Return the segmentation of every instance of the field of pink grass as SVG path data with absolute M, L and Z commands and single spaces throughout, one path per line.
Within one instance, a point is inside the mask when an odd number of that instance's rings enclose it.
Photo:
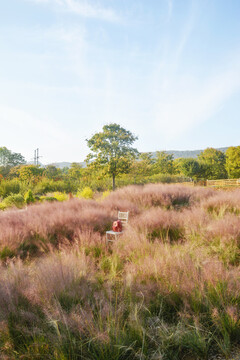
M 227 193 L 204 188 L 175 185 L 147 185 L 143 186 L 128 186 L 112 193 L 103 200 L 80 200 L 74 199 L 61 203 L 48 203 L 28 206 L 25 211 L 11 210 L 0 213 L 0 359 L 91 359 L 110 360 L 141 359 L 160 360 L 229 358 L 233 354 L 240 354 L 240 216 L 240 190 L 235 190 Z M 129 223 L 119 240 L 109 245 L 105 244 L 105 232 L 116 218 L 118 210 L 130 212 Z

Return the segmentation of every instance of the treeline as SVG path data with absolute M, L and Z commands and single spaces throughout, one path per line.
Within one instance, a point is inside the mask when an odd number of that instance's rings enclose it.
M 106 174 L 106 165 L 96 168 L 90 162 L 87 167 L 83 168 L 79 163 L 72 163 L 70 167 L 61 169 L 53 165 L 49 165 L 44 167 L 26 164 L 24 157 L 18 153 L 13 153 L 3 146 L 0 150 L 0 197 L 4 198 L 12 194 L 20 194 L 24 195 L 28 190 L 32 191 L 34 195 L 41 195 L 53 192 L 75 193 L 80 191 L 86 187 L 90 187 L 94 191 L 98 191 L 111 190 L 112 186 L 111 177 Z M 154 158 L 151 153 L 142 153 L 126 167 L 125 171 L 118 176 L 115 183 L 118 187 L 130 184 L 138 184 L 164 182 L 179 182 L 188 180 L 236 178 L 240 178 L 240 146 L 235 147 L 229 147 L 225 153 L 213 148 L 207 148 L 199 155 L 197 159 L 189 158 L 182 158 L 174 159 L 172 155 L 165 152 L 157 152 Z

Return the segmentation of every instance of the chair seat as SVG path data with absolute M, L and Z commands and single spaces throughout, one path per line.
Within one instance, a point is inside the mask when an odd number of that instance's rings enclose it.
M 112 231 L 106 231 L 106 234 L 117 235 L 124 233 L 122 232 L 117 232 L 110 230 Z

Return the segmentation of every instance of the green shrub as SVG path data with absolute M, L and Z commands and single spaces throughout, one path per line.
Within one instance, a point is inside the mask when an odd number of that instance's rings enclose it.
M 25 195 L 24 197 L 25 201 L 27 204 L 34 203 L 35 201 L 35 199 L 34 198 L 31 190 L 28 190 L 28 191 Z
M 6 246 L 0 251 L 0 259 L 2 260 L 6 260 L 8 258 L 13 258 L 15 256 L 15 252 Z
M 0 184 L 0 196 L 4 198 L 12 194 L 17 194 L 20 192 L 21 188 L 21 186 L 19 180 L 15 179 L 11 180 L 2 180 Z
M 82 198 L 88 199 L 92 199 L 93 197 L 93 192 L 91 188 L 90 187 L 86 187 L 80 192 L 78 192 L 78 196 Z
M 106 192 L 105 190 L 102 194 L 102 199 L 104 199 L 109 196 L 111 192 L 108 190 Z
M 50 202 L 57 201 L 57 199 L 55 197 L 51 196 L 48 196 L 44 197 L 44 200 Z
M 2 204 L 2 206 L 6 208 L 9 207 L 16 206 L 17 208 L 21 208 L 24 204 L 24 199 L 22 195 L 20 194 L 12 194 L 4 199 L 1 204 Z
M 53 195 L 53 196 L 56 200 L 61 202 L 64 201 L 68 200 L 68 195 L 65 193 L 58 192 L 54 192 Z
M 62 193 L 76 192 L 79 186 L 79 182 L 66 180 L 66 181 L 61 180 L 57 181 L 51 180 L 53 179 L 48 179 L 44 178 L 39 182 L 37 184 L 34 188 L 34 194 L 42 195 L 53 192 L 64 192 Z
M 5 205 L 4 202 L 1 202 L 0 205 L 0 210 L 5 210 L 7 207 L 6 203 Z

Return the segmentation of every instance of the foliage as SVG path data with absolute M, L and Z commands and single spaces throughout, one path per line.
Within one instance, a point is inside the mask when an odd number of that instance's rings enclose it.
M 230 178 L 240 178 L 240 146 L 235 146 L 237 147 L 229 147 L 226 152 L 226 167 L 229 179 Z
M 176 167 L 184 176 L 189 177 L 194 179 L 198 179 L 199 178 L 204 177 L 203 174 L 202 167 L 199 162 L 195 159 L 191 158 L 181 158 L 174 161 Z
M 199 163 L 204 165 L 204 176 L 201 176 L 207 179 L 223 179 L 227 177 L 227 173 L 225 168 L 226 160 L 225 154 L 221 151 L 213 148 L 208 148 L 201 152 L 198 156 Z
M 12 207 L 14 206 L 20 208 L 23 206 L 24 202 L 24 197 L 20 194 L 14 194 L 7 196 L 2 202 L 2 206 L 6 208 L 8 207 Z
M 11 194 L 17 194 L 19 193 L 21 189 L 21 185 L 19 181 L 15 179 L 11 180 L 2 180 L 0 184 L 0 196 L 4 198 L 10 195 Z
M 36 194 L 41 195 L 56 191 L 59 192 L 65 192 L 67 193 L 72 192 L 76 192 L 79 186 L 79 183 L 77 182 L 72 181 L 68 180 L 62 180 L 54 181 L 53 179 L 41 178 L 41 180 L 35 185 L 33 190 L 35 195 Z
M 117 124 L 113 123 L 108 125 L 103 126 L 102 132 L 97 133 L 87 140 L 88 145 L 92 153 L 88 155 L 87 160 L 89 166 L 98 168 L 102 168 L 112 177 L 113 181 L 113 189 L 115 189 L 115 179 L 118 174 L 124 173 L 128 172 L 132 161 L 138 153 L 136 149 L 132 148 L 131 146 L 137 138 L 129 131 Z
M 69 170 L 68 169 L 68 174 L 71 179 L 75 180 L 79 180 L 81 178 L 82 174 L 82 168 L 81 164 L 74 162 L 70 164 L 72 165 L 71 166 Z
M 18 165 L 23 164 L 26 162 L 24 158 L 20 153 L 16 153 L 12 152 L 5 147 L 0 147 L 0 166 L 7 167 L 13 167 Z
M 133 161 L 131 166 L 130 173 L 135 179 L 138 176 L 142 176 L 142 177 L 151 175 L 153 173 L 153 169 L 154 159 L 152 158 L 152 154 L 148 152 L 149 153 L 140 153 L 140 154 L 137 160 Z
M 89 187 L 85 187 L 83 190 L 78 193 L 78 196 L 82 198 L 88 199 L 92 199 L 93 197 L 93 192 L 91 188 Z
M 53 165 L 50 165 L 46 166 L 46 167 L 43 172 L 43 175 L 49 179 L 58 180 L 62 177 L 62 174 L 61 169 L 60 169 Z
M 102 199 L 103 199 L 107 198 L 110 194 L 110 192 L 111 191 L 107 190 L 103 192 L 102 195 Z
M 154 173 L 169 174 L 173 174 L 174 172 L 173 160 L 173 156 L 172 154 L 168 154 L 164 151 L 157 151 L 156 154 L 156 160 L 154 164 Z
M 24 165 L 20 167 L 18 171 L 19 175 L 19 179 L 22 181 L 31 182 L 35 182 L 39 181 L 39 180 L 42 175 L 44 170 L 38 166 L 34 165 Z
M 56 200 L 61 202 L 64 201 L 68 200 L 68 195 L 65 193 L 58 192 L 54 192 L 53 195 L 53 196 Z
M 31 190 L 27 190 L 29 191 L 25 194 L 24 199 L 27 204 L 34 203 L 35 201 L 33 194 Z

